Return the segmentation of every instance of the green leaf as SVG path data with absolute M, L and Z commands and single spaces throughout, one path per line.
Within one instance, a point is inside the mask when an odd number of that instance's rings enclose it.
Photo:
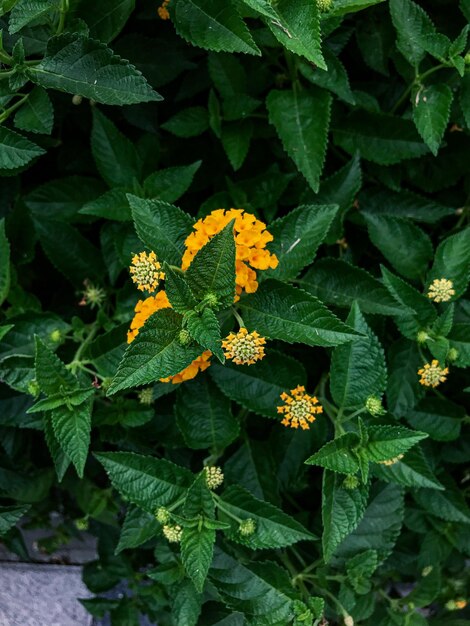
M 389 376 L 387 388 L 387 400 L 389 411 L 396 416 L 400 417 L 404 415 L 415 406 L 423 393 L 422 387 L 419 383 L 418 369 L 423 365 L 422 358 L 415 343 L 401 338 L 398 342 L 393 343 L 388 354 L 389 372 Z
M 122 528 L 118 545 L 116 549 L 116 555 L 124 550 L 136 548 L 154 538 L 160 531 L 161 525 L 156 520 L 154 515 L 134 506 L 130 506 L 127 511 Z
M 223 366 L 215 363 L 210 368 L 210 375 L 218 386 L 227 397 L 251 411 L 270 418 L 279 419 L 276 407 L 280 404 L 280 395 L 287 390 L 306 383 L 306 373 L 304 367 L 297 361 L 291 357 L 270 349 L 264 359 L 252 365 L 240 366 L 228 363 Z
M 433 255 L 433 248 L 429 237 L 416 225 L 405 219 L 382 215 L 376 215 L 364 212 L 370 238 L 373 244 L 381 251 L 384 256 L 397 271 L 404 276 L 411 279 L 418 279 L 423 276 Z M 397 247 L 406 250 L 406 254 L 397 254 Z
M 460 97 L 460 103 L 464 118 L 467 128 L 470 128 L 470 74 L 466 73 L 463 77 L 461 82 Z
M 428 152 L 428 148 L 421 140 L 412 121 L 402 118 L 383 113 L 357 110 L 335 123 L 333 130 L 335 142 L 350 154 L 355 154 L 357 150 L 361 157 L 369 161 L 383 165 L 391 165 L 400 162 L 405 159 L 410 159 L 422 156 Z
M 197 171 L 198 171 L 201 165 L 201 161 L 197 161 L 190 165 L 171 167 L 160 170 L 148 176 L 144 181 L 143 185 L 146 196 L 158 200 L 170 203 L 174 202 L 180 198 L 189 188 Z
M 357 304 L 355 302 L 346 321 L 347 324 L 363 335 L 354 342 L 335 348 L 332 355 L 330 375 L 330 388 L 333 399 L 338 406 L 348 409 L 364 407 L 368 396 L 382 396 L 386 388 L 387 376 L 387 371 L 383 349 L 378 339 L 367 324 Z
M 217 296 L 218 308 L 225 308 L 233 303 L 235 296 L 235 245 L 233 221 L 228 224 L 218 233 L 211 238 L 197 253 L 185 273 L 188 285 L 196 297 L 200 300 L 211 294 Z
M 40 87 L 35 87 L 30 93 L 27 100 L 17 112 L 14 118 L 14 123 L 16 127 L 22 130 L 35 133 L 50 134 L 52 131 L 54 120 L 54 110 L 50 99 L 46 91 Z
M 267 97 L 267 105 L 270 122 L 274 125 L 285 150 L 295 163 L 299 171 L 303 174 L 313 190 L 317 193 L 325 157 L 330 116 L 331 96 L 325 91 L 318 89 L 298 91 L 284 91 L 272 90 Z M 315 109 L 315 116 L 311 111 Z
M 433 265 L 427 278 L 428 286 L 435 279 L 445 278 L 453 282 L 453 287 L 456 293 L 453 298 L 460 297 L 466 290 L 470 277 L 470 247 L 468 243 L 470 235 L 470 226 L 459 232 L 444 239 L 437 248 Z
M 422 451 L 419 447 L 416 447 L 407 452 L 405 456 L 391 465 L 375 464 L 371 470 L 373 475 L 386 482 L 399 484 L 409 487 L 425 487 L 433 489 L 444 490 L 443 486 L 433 473 L 427 460 Z
M 98 217 L 102 217 L 108 220 L 115 220 L 121 222 L 131 221 L 132 217 L 127 195 L 128 187 L 123 188 L 116 188 L 110 189 L 100 196 L 88 202 L 80 209 L 80 213 L 86 215 L 92 215 Z M 111 175 L 115 176 L 115 172 L 119 177 L 120 173 L 113 171 Z M 107 163 L 103 163 L 105 168 L 109 165 Z
M 10 245 L 5 232 L 5 220 L 3 217 L 0 221 L 0 306 L 6 299 L 10 289 L 10 283 L 11 279 L 10 274 Z
M 209 568 L 212 562 L 214 546 L 216 535 L 215 530 L 206 528 L 205 526 L 197 527 L 184 527 L 181 540 L 181 554 L 182 562 L 187 573 L 191 579 L 198 593 L 202 593 Z
M 444 218 L 455 214 L 455 208 L 447 205 L 434 198 L 432 199 L 407 190 L 403 190 L 396 192 L 381 187 L 377 187 L 361 191 L 360 202 L 367 207 L 367 213 L 381 214 L 385 214 L 396 217 L 404 217 L 419 222 L 428 223 L 432 224 Z
M 193 222 L 192 218 L 177 207 L 159 200 L 145 200 L 129 194 L 128 198 L 136 231 L 139 237 L 148 248 L 155 251 L 159 259 L 165 260 L 167 263 L 179 266 L 184 249 L 184 242 L 191 229 Z
M 252 562 L 248 564 L 244 564 L 217 549 L 209 575 L 211 581 L 216 588 L 222 600 L 227 607 L 235 611 L 243 612 L 253 626 L 288 624 L 292 616 L 292 600 L 290 596 L 292 590 L 287 573 L 275 563 L 269 562 Z
M 16 506 L 0 506 L 0 536 L 4 535 L 27 513 L 30 508 L 29 506 Z
M 228 535 L 231 539 L 252 549 L 281 548 L 304 540 L 309 542 L 317 538 L 304 528 L 301 524 L 278 508 L 255 497 L 239 485 L 230 487 L 224 491 L 221 497 L 221 507 L 219 511 L 222 518 L 232 525 Z M 224 510 L 242 520 L 251 519 L 255 521 L 255 532 L 249 536 L 244 536 L 239 533 L 239 523 L 235 521 L 228 515 L 224 515 Z
M 218 52 L 237 52 L 260 55 L 260 51 L 253 40 L 249 31 L 232 2 L 225 2 L 223 7 L 217 6 L 210 0 L 179 0 L 174 9 L 174 16 L 173 20 L 176 32 L 190 44 Z
M 178 586 L 172 604 L 172 617 L 179 626 L 197 626 L 201 610 L 202 598 L 200 593 L 198 593 L 193 583 L 188 580 L 184 580 Z
M 435 28 L 429 17 L 421 7 L 411 0 L 390 0 L 390 9 L 392 21 L 398 33 L 397 44 L 400 51 L 413 66 L 417 67 L 426 54 L 426 46 L 425 42 L 426 38 L 435 33 Z
M 28 414 L 51 410 L 65 404 L 70 407 L 73 406 L 78 406 L 94 394 L 94 390 L 92 386 L 91 388 L 79 389 L 72 391 L 63 390 L 37 402 L 27 410 Z M 60 380 L 60 369 L 57 376 Z M 74 387 L 77 381 L 73 380 Z M 52 361 L 49 365 L 53 365 Z M 68 373 L 68 369 L 64 371 Z M 43 363 L 44 359 L 41 360 Z M 50 354 L 54 356 L 53 353 Z
M 442 141 L 449 119 L 451 106 L 453 98 L 453 94 L 450 88 L 444 84 L 435 84 L 422 87 L 418 92 L 414 100 L 413 113 L 413 119 L 419 133 L 434 155 L 436 156 Z
M 185 316 L 186 328 L 194 340 L 204 348 L 211 351 L 223 364 L 225 361 L 225 356 L 222 347 L 222 341 L 219 321 L 211 308 L 205 308 L 200 312 L 190 311 Z
M 243 312 L 244 320 L 248 327 L 255 329 L 262 335 L 290 343 L 299 342 L 312 346 L 336 346 L 353 340 L 358 336 L 355 331 L 344 324 L 337 318 L 317 299 L 301 289 L 273 280 L 267 280 L 261 284 L 257 292 L 242 299 L 239 304 Z
M 249 150 L 254 128 L 251 120 L 243 120 L 238 122 L 227 123 L 222 126 L 221 137 L 222 145 L 234 171 L 240 169 L 244 162 Z
M 164 263 L 163 267 L 165 274 L 165 290 L 172 307 L 177 312 L 183 314 L 193 310 L 198 302 L 188 285 L 183 271 L 176 267 Z
M 54 432 L 52 420 L 52 412 L 44 412 L 43 417 L 44 437 L 54 465 L 58 481 L 62 482 L 65 474 L 70 465 L 71 461 L 62 449 Z
M 466 323 L 455 324 L 449 334 L 448 337 L 451 346 L 459 352 L 454 364 L 458 367 L 470 367 L 470 324 Z
M 181 317 L 170 309 L 163 309 L 150 317 L 135 339 L 128 347 L 110 386 L 108 390 L 108 396 L 113 394 L 120 390 L 135 386 L 149 384 L 163 378 L 177 374 L 181 371 L 202 353 L 201 346 L 182 346 L 179 340 L 179 333 L 181 329 Z
M 340 16 L 359 11 L 371 6 L 378 4 L 385 0 L 335 0 L 334 4 L 331 10 L 328 15 L 336 16 Z
M 435 397 L 436 398 L 424 398 L 411 410 L 407 412 L 405 416 L 410 425 L 427 433 L 433 439 L 437 441 L 452 441 L 459 437 L 462 420 L 465 415 L 465 409 L 447 399 Z
M 97 167 L 102 177 L 110 187 L 117 186 L 131 186 L 134 180 L 140 178 L 141 172 L 141 164 L 139 156 L 132 142 L 123 135 L 110 120 L 103 115 L 95 106 L 93 112 L 93 121 L 91 139 L 91 149 Z
M 405 605 L 409 606 L 411 604 L 415 607 L 421 608 L 429 606 L 437 597 L 441 593 L 442 587 L 441 572 L 439 566 L 434 566 L 429 573 L 421 577 L 414 586 L 410 593 L 401 598 L 401 602 Z
M 341 567 L 344 562 L 358 554 L 370 549 L 377 551 L 379 566 L 391 552 L 400 533 L 404 514 L 404 492 L 402 487 L 391 484 L 383 486 L 379 483 L 372 488 L 371 498 L 362 519 L 357 527 L 339 546 L 332 561 L 333 566 Z M 441 493 L 434 490 L 433 493 Z
M 66 455 L 73 463 L 80 478 L 83 477 L 84 468 L 88 453 L 90 442 L 91 420 L 91 414 L 93 402 L 93 398 L 91 398 L 80 405 L 71 409 L 66 406 L 62 406 L 52 410 L 51 420 L 55 436 L 60 446 Z
M 170 505 L 185 495 L 193 480 L 191 472 L 164 459 L 158 459 L 154 457 L 140 455 L 129 452 L 108 452 L 104 453 L 96 453 L 95 456 L 104 467 L 114 488 L 125 498 L 153 515 L 157 507 Z
M 323 557 L 326 563 L 330 560 L 336 549 L 345 538 L 357 527 L 365 512 L 368 495 L 368 485 L 361 485 L 356 489 L 347 489 L 343 487 L 344 478 L 325 469 L 323 476 L 322 497 L 322 517 L 323 533 L 322 537 Z
M 43 87 L 80 95 L 103 104 L 127 105 L 162 100 L 161 96 L 153 90 L 139 71 L 127 61 L 114 54 L 106 45 L 96 40 L 87 38 L 78 34 L 63 34 L 49 39 L 45 57 L 38 65 L 30 66 L 27 71 L 29 79 Z
M 102 0 L 98 5 L 92 0 L 81 0 L 76 11 L 73 12 L 74 17 L 84 20 L 89 28 L 90 36 L 106 43 L 114 39 L 121 31 L 135 7 L 135 0 Z
M 307 459 L 305 463 L 311 465 L 318 465 L 334 472 L 345 474 L 355 474 L 359 469 L 359 465 L 355 449 L 358 449 L 359 443 L 359 438 L 356 433 L 350 432 L 342 435 L 328 442 L 318 451 Z
M 337 205 L 308 205 L 299 207 L 271 224 L 268 231 L 273 235 L 274 239 L 269 247 L 270 251 L 276 255 L 280 262 L 276 269 L 267 271 L 265 275 L 282 280 L 287 280 L 296 277 L 303 268 L 313 262 L 318 248 L 327 236 L 329 228 L 336 216 L 339 208 Z
M 186 443 L 191 449 L 201 449 L 208 448 L 212 450 L 221 451 L 229 445 L 239 434 L 239 424 L 232 414 L 229 400 L 203 375 L 193 381 L 189 381 L 178 389 L 176 407 L 177 424 L 182 433 Z
M 14 34 L 32 22 L 36 24 L 43 24 L 47 22 L 51 13 L 58 10 L 58 0 L 18 0 L 13 7 L 9 17 L 8 30 L 10 34 Z
M 346 563 L 346 567 L 348 579 L 356 593 L 361 594 L 369 593 L 371 589 L 371 584 L 369 580 L 377 567 L 377 554 L 375 550 L 367 550 L 364 552 L 358 554 Z
M 416 318 L 416 322 L 421 328 L 430 323 L 436 318 L 436 311 L 429 299 L 403 280 L 393 274 L 383 266 L 381 267 L 383 282 L 389 292 L 396 301 L 403 306 L 404 317 L 408 312 L 412 312 Z
M 301 284 L 304 289 L 328 304 L 343 308 L 350 308 L 356 300 L 362 312 L 385 315 L 403 315 L 403 308 L 396 303 L 382 283 L 365 270 L 339 259 L 323 258 L 316 262 L 312 268 L 303 276 Z
M 40 156 L 46 152 L 43 148 L 30 141 L 19 134 L 1 125 L 0 128 L 0 169 L 13 170 L 21 167 L 27 164 L 36 157 Z
M 194 137 L 199 135 L 209 129 L 209 123 L 208 112 L 206 108 L 197 106 L 184 109 L 175 114 L 167 121 L 161 125 L 161 128 L 170 132 L 178 137 L 185 138 Z
M 62 362 L 43 341 L 40 337 L 36 336 L 35 339 L 36 348 L 35 357 L 36 379 L 42 392 L 49 396 L 68 390 L 74 390 L 78 388 L 78 381 Z
M 309 82 L 334 93 L 342 100 L 353 105 L 355 104 L 355 97 L 351 89 L 348 76 L 345 68 L 343 64 L 339 59 L 329 48 L 324 48 L 324 54 L 326 67 L 321 68 L 317 65 L 313 65 L 306 63 L 300 63 L 299 68 L 301 73 Z
M 69 222 L 79 219 L 79 212 L 83 205 L 94 199 L 103 192 L 103 185 L 98 179 L 82 176 L 70 176 L 62 178 L 50 180 L 36 187 L 22 199 L 32 214 L 39 219 L 46 218 Z
M 368 460 L 377 463 L 394 458 L 406 452 L 420 441 L 428 436 L 426 433 L 411 430 L 402 426 L 371 426 L 367 427 L 368 440 L 362 448 L 361 453 L 365 454 Z
M 445 491 L 438 491 L 434 489 L 425 488 L 417 490 L 413 493 L 413 497 L 419 505 L 423 507 L 426 512 L 440 519 L 451 522 L 458 522 L 466 524 L 470 524 L 470 510 L 461 491 L 457 487 L 448 476 L 442 476 L 441 479 L 445 487 Z

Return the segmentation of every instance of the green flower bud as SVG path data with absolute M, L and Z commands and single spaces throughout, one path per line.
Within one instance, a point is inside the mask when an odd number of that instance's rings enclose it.
M 421 573 L 422 577 L 427 577 L 433 570 L 433 566 L 431 565 L 429 565 L 424 568 Z
M 83 100 L 83 98 L 81 95 L 75 94 L 72 98 L 72 104 L 77 105 L 77 106 L 81 104 Z
M 454 361 L 458 358 L 459 354 L 459 353 L 457 349 L 452 347 L 449 350 L 447 357 L 449 361 Z
M 29 381 L 27 387 L 28 393 L 34 397 L 38 397 L 40 393 L 40 388 L 38 383 L 36 379 Z
M 179 334 L 178 338 L 179 342 L 182 346 L 186 346 L 190 344 L 192 340 L 190 333 L 185 329 L 182 329 Z
M 470 52 L 467 52 L 467 53 L 464 58 L 465 63 L 466 65 L 470 65 Z
M 381 399 L 376 396 L 369 396 L 366 401 L 365 407 L 368 412 L 373 416 L 377 416 L 384 415 L 386 412 L 382 405 Z
M 239 533 L 243 536 L 247 537 L 253 535 L 256 529 L 256 525 L 255 521 L 251 518 L 242 521 L 239 526 Z
M 141 404 L 147 405 L 151 405 L 153 402 L 153 391 L 152 387 L 148 387 L 139 391 L 138 395 L 138 399 Z
M 212 293 L 208 293 L 204 298 L 203 302 L 210 308 L 215 308 L 218 304 L 218 299 L 217 295 Z
M 163 525 L 167 525 L 169 522 L 171 518 L 170 512 L 165 507 L 161 506 L 156 510 L 154 515 L 155 515 L 156 520 Z
M 317 6 L 321 13 L 322 12 L 328 12 L 332 6 L 333 2 L 333 0 L 317 0 Z
M 344 480 L 342 485 L 344 489 L 351 490 L 355 489 L 359 486 L 360 482 L 357 476 L 352 475 L 348 475 Z
M 62 340 L 62 334 L 60 330 L 59 329 L 55 329 L 49 334 L 49 338 L 52 342 L 56 343 L 60 343 Z
M 417 333 L 417 337 L 416 338 L 418 343 L 420 344 L 424 344 L 429 338 L 429 336 L 427 332 L 423 330 L 421 330 Z
M 80 531 L 84 531 L 88 530 L 89 526 L 89 522 L 87 517 L 82 517 L 84 518 L 79 518 L 74 521 L 76 528 Z

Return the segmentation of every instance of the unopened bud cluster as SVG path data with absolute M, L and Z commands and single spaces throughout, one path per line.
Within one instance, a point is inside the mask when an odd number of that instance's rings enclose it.
M 255 521 L 251 518 L 242 521 L 239 526 L 239 533 L 243 536 L 247 537 L 253 535 L 256 529 L 256 525 Z
M 181 541 L 182 533 L 183 532 L 181 526 L 177 525 L 163 525 L 163 533 L 166 539 L 171 543 L 177 543 Z
M 224 479 L 224 475 L 220 467 L 213 466 L 211 467 L 205 467 L 204 470 L 206 483 L 209 489 L 213 490 L 217 488 L 222 484 Z

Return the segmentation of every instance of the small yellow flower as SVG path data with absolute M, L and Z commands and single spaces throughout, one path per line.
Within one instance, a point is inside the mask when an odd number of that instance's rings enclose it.
M 153 391 L 152 387 L 148 387 L 143 389 L 138 392 L 138 399 L 141 404 L 147 405 L 151 405 L 153 402 Z
M 455 294 L 455 290 L 453 288 L 453 281 L 443 278 L 441 279 L 435 279 L 430 286 L 427 294 L 430 299 L 437 303 L 442 302 L 446 302 L 450 300 Z
M 224 480 L 224 475 L 220 467 L 214 466 L 210 467 L 208 466 L 204 468 L 204 470 L 206 483 L 209 489 L 214 490 L 222 484 Z
M 438 360 L 434 359 L 431 364 L 427 363 L 422 368 L 418 370 L 418 373 L 421 377 L 419 381 L 423 386 L 428 386 L 436 387 L 442 382 L 446 382 L 446 376 L 448 373 L 448 368 L 440 368 Z
M 261 359 L 265 356 L 265 351 L 263 346 L 266 344 L 266 339 L 262 337 L 255 331 L 249 333 L 247 329 L 243 327 L 236 334 L 230 333 L 226 339 L 222 341 L 222 346 L 226 358 L 232 359 L 235 364 L 240 365 L 250 365 Z
M 163 525 L 163 533 L 167 540 L 171 543 L 176 543 L 180 541 L 182 536 L 182 530 L 181 526 L 177 525 Z
M 161 270 L 161 265 L 153 251 L 148 254 L 144 251 L 133 257 L 130 272 L 132 276 L 132 280 L 140 291 L 147 291 L 151 293 L 156 291 L 160 280 L 164 279 L 164 274 Z
M 305 387 L 298 385 L 295 389 L 291 390 L 290 394 L 284 392 L 279 396 L 283 400 L 285 404 L 277 407 L 277 412 L 284 415 L 284 419 L 280 422 L 287 427 L 296 428 L 300 427 L 305 430 L 309 429 L 309 423 L 316 421 L 314 415 L 322 413 L 324 409 L 318 403 L 318 399 L 305 393 Z
M 387 466 L 391 466 L 395 464 L 401 460 L 404 456 L 404 454 L 400 454 L 397 456 L 383 461 L 379 461 L 379 463 L 384 465 Z

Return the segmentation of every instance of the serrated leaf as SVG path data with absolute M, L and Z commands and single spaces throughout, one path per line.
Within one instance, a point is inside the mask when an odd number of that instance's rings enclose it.
M 317 299 L 301 289 L 271 279 L 262 283 L 256 293 L 242 299 L 239 304 L 243 312 L 244 320 L 248 327 L 255 329 L 262 335 L 290 343 L 299 342 L 312 346 L 334 346 L 354 340 L 358 335 L 355 331 L 344 324 L 337 318 Z
M 445 487 L 445 491 L 439 491 L 427 488 L 416 490 L 413 494 L 414 500 L 423 507 L 426 512 L 440 519 L 452 522 L 458 522 L 466 524 L 470 524 L 470 510 L 462 493 L 448 476 L 442 476 L 441 479 Z
M 360 203 L 367 207 L 367 213 L 374 213 L 385 214 L 396 217 L 404 217 L 419 222 L 428 223 L 432 224 L 444 218 L 455 214 L 455 208 L 447 205 L 436 199 L 425 197 L 413 192 L 404 189 L 399 192 L 394 192 L 389 189 L 385 189 L 381 187 L 362 190 L 359 199 Z
M 145 200 L 129 194 L 128 198 L 136 231 L 142 242 L 157 254 L 158 258 L 179 267 L 184 249 L 184 242 L 191 229 L 193 222 L 191 217 L 175 206 L 159 200 Z
M 427 433 L 433 439 L 437 441 L 451 441 L 457 439 L 460 433 L 462 421 L 465 415 L 465 409 L 447 399 L 434 397 L 436 398 L 424 398 L 411 410 L 407 412 L 405 416 L 410 425 Z
M 378 4 L 385 0 L 335 0 L 335 2 L 331 9 L 328 15 L 340 16 L 359 11 L 371 6 Z
M 41 339 L 37 335 L 35 338 L 35 357 L 36 379 L 42 392 L 49 396 L 61 392 L 59 391 L 74 390 L 78 388 L 78 381 L 69 370 L 68 371 L 63 363 Z
M 435 34 L 435 28 L 430 18 L 421 7 L 411 0 L 390 0 L 390 10 L 393 23 L 398 33 L 397 44 L 399 49 L 405 57 L 413 66 L 417 67 L 426 54 L 426 38 Z
M 386 482 L 399 484 L 409 487 L 425 487 L 433 489 L 444 490 L 443 486 L 433 473 L 422 451 L 419 447 L 415 447 L 407 452 L 404 457 L 391 465 L 376 464 L 371 469 L 373 475 Z
M 278 257 L 279 263 L 276 269 L 267 271 L 266 276 L 273 277 L 282 280 L 288 280 L 297 276 L 300 270 L 314 261 L 318 248 L 327 236 L 329 228 L 337 214 L 339 207 L 335 205 L 306 205 L 289 212 L 286 216 L 274 221 L 268 229 L 274 238 L 268 249 Z
M 127 197 L 128 188 L 115 188 L 110 189 L 100 196 L 85 204 L 80 210 L 80 214 L 90 215 L 120 222 L 124 222 L 132 220 L 131 211 Z
M 324 561 L 328 562 L 338 546 L 358 525 L 365 511 L 368 495 L 368 485 L 360 485 L 357 489 L 349 490 L 343 487 L 344 478 L 325 469 L 323 476 L 322 497 L 322 523 L 323 527 L 322 542 Z
M 191 579 L 198 593 L 202 593 L 209 568 L 212 562 L 214 546 L 216 535 L 215 530 L 203 527 L 183 528 L 181 543 L 181 554 L 182 562 L 187 573 Z
M 367 441 L 363 446 L 361 452 L 366 455 L 368 460 L 376 463 L 392 459 L 406 452 L 420 441 L 428 436 L 426 433 L 411 430 L 402 426 L 384 426 L 371 426 L 367 427 L 367 431 L 368 437 Z
M 181 317 L 170 309 L 163 309 L 150 317 L 135 339 L 128 347 L 110 386 L 108 390 L 108 396 L 113 394 L 120 390 L 135 386 L 149 384 L 161 379 L 179 373 L 201 354 L 202 348 L 196 345 L 182 346 L 179 340 L 179 333 L 181 329 Z
M 355 104 L 355 97 L 351 89 L 347 72 L 343 64 L 339 59 L 329 48 L 324 48 L 324 54 L 326 67 L 322 69 L 315 65 L 304 63 L 299 65 L 300 72 L 309 82 L 334 93 L 342 100 L 350 104 Z
M 205 377 L 198 377 L 196 381 L 189 381 L 178 389 L 176 407 L 177 422 L 187 445 L 194 449 L 202 449 L 206 448 L 221 451 L 225 448 L 239 435 L 239 424 L 232 414 L 229 400 Z
M 201 165 L 201 161 L 197 161 L 190 165 L 171 167 L 160 170 L 148 176 L 144 181 L 143 186 L 146 196 L 150 198 L 170 203 L 174 202 L 180 198 L 189 188 L 197 171 L 198 171 Z
M 263 442 L 251 439 L 244 442 L 227 461 L 224 466 L 224 472 L 227 484 L 237 484 L 247 489 L 250 493 L 263 500 L 267 500 L 274 503 L 279 501 L 278 490 L 278 486 L 272 479 L 276 469 L 276 465 L 273 454 L 271 449 L 264 446 Z
M 27 513 L 31 506 L 17 506 L 13 505 L 11 506 L 0 506 L 0 536 L 4 535 Z
M 418 369 L 423 365 L 421 356 L 415 343 L 401 338 L 398 342 L 393 343 L 388 353 L 389 373 L 389 377 L 387 387 L 387 402 L 389 411 L 396 416 L 400 417 L 404 415 L 416 405 L 423 393 L 422 387 L 419 383 Z
M 211 351 L 223 364 L 225 361 L 225 356 L 222 347 L 222 342 L 219 321 L 212 309 L 206 307 L 201 312 L 190 311 L 185 316 L 186 328 L 194 340 L 204 348 Z
M 449 119 L 451 106 L 453 98 L 453 94 L 450 88 L 444 84 L 435 84 L 426 86 L 419 90 L 414 100 L 413 117 L 417 130 L 434 155 L 436 156 L 442 141 Z
M 0 221 L 0 305 L 4 302 L 8 295 L 10 288 L 10 283 L 11 279 L 10 272 L 10 245 L 5 232 L 5 220 L 3 217 Z
M 223 366 L 215 363 L 210 368 L 210 375 L 218 386 L 227 397 L 253 412 L 275 419 L 279 418 L 276 407 L 280 404 L 280 395 L 287 390 L 306 383 L 306 373 L 301 363 L 289 356 L 269 349 L 268 354 L 260 361 L 252 365 L 239 366 L 227 363 Z
M 470 247 L 468 243 L 470 236 L 470 226 L 459 232 L 444 239 L 437 248 L 433 265 L 427 278 L 428 286 L 435 279 L 445 278 L 452 281 L 454 289 L 456 293 L 453 298 L 463 295 L 467 287 L 470 277 Z
M 408 312 L 413 314 L 416 318 L 416 322 L 421 328 L 430 323 L 436 318 L 436 311 L 429 299 L 412 286 L 402 279 L 396 276 L 383 266 L 381 266 L 381 270 L 384 284 L 392 296 L 398 303 L 402 305 L 404 318 Z
M 54 111 L 52 103 L 46 91 L 40 87 L 35 87 L 30 93 L 27 100 L 17 112 L 14 118 L 14 123 L 16 127 L 22 130 L 35 133 L 50 134 L 52 131 L 54 120 Z
M 72 391 L 63 390 L 62 392 L 56 393 L 38 401 L 26 411 L 28 414 L 51 410 L 65 404 L 70 407 L 79 405 L 94 394 L 94 390 L 93 387 L 88 389 L 79 389 Z M 74 386 L 76 385 L 76 381 L 74 381 Z
M 322 448 L 306 460 L 305 463 L 311 465 L 318 465 L 334 472 L 345 474 L 354 474 L 360 469 L 355 450 L 359 445 L 359 438 L 356 433 L 350 432 L 339 436 L 325 444 Z
M 172 307 L 177 312 L 183 314 L 192 311 L 198 302 L 188 285 L 183 271 L 176 267 L 164 263 L 163 267 L 165 274 L 165 290 Z
M 21 167 L 27 164 L 35 158 L 45 153 L 43 148 L 30 141 L 21 135 L 9 129 L 2 125 L 0 128 L 0 169 L 13 170 Z
M 197 626 L 201 609 L 202 599 L 201 595 L 196 589 L 193 583 L 186 579 L 179 584 L 172 602 L 172 617 L 179 626 Z
M 69 222 L 77 220 L 78 215 L 82 206 L 100 195 L 104 189 L 103 184 L 95 178 L 80 176 L 68 176 L 63 178 L 50 180 L 36 187 L 22 199 L 32 214 L 39 218 L 46 218 Z
M 154 514 L 157 507 L 170 505 L 183 496 L 193 481 L 193 476 L 188 470 L 163 459 L 126 452 L 108 452 L 104 453 L 96 453 L 95 456 L 104 467 L 114 488 L 124 497 L 150 514 Z
M 241 18 L 235 6 L 230 2 L 224 3 L 223 7 L 217 6 L 210 0 L 178 0 L 174 10 L 174 22 L 176 32 L 190 44 L 218 52 L 238 52 L 257 55 L 261 54 L 244 22 Z
M 80 405 L 71 410 L 66 406 L 62 406 L 52 410 L 51 420 L 55 436 L 60 446 L 66 455 L 73 463 L 80 478 L 83 477 L 84 468 L 88 453 L 90 442 L 91 420 L 91 414 L 93 402 L 93 398 L 90 398 Z
M 171 118 L 161 125 L 161 128 L 179 137 L 186 138 L 198 136 L 204 132 L 209 128 L 209 120 L 207 108 L 197 106 L 184 109 L 175 114 Z
M 97 5 L 93 0 L 81 0 L 73 14 L 75 18 L 83 19 L 88 27 L 91 36 L 103 42 L 107 43 L 116 37 L 121 31 L 135 7 L 135 0 L 104 0 Z
M 54 465 L 58 481 L 62 482 L 65 474 L 71 462 L 70 458 L 66 454 L 61 447 L 54 432 L 52 421 L 52 416 L 51 412 L 47 412 L 43 414 L 44 437 Z
M 185 273 L 188 285 L 196 297 L 200 300 L 211 294 L 217 296 L 218 308 L 225 308 L 233 303 L 235 296 L 235 248 L 234 227 L 232 221 L 219 232 L 212 237 L 197 253 Z
M 375 550 L 367 550 L 362 553 L 359 553 L 346 563 L 346 567 L 348 579 L 356 593 L 361 594 L 370 593 L 371 585 L 369 580 L 377 567 L 377 554 Z
M 142 165 L 138 154 L 132 142 L 124 136 L 108 118 L 95 107 L 93 111 L 93 121 L 91 137 L 91 149 L 97 167 L 101 175 L 110 187 L 132 186 L 134 180 L 140 178 Z
M 357 267 L 339 259 L 327 258 L 322 258 L 315 263 L 302 278 L 301 285 L 307 291 L 328 304 L 343 308 L 349 308 L 356 300 L 362 312 L 385 315 L 398 315 L 403 314 L 403 309 L 387 291 L 383 284 L 362 268 Z
M 387 379 L 387 371 L 383 349 L 378 339 L 367 324 L 357 304 L 355 302 L 346 321 L 347 324 L 363 335 L 354 342 L 335 348 L 332 355 L 330 375 L 330 388 L 333 399 L 338 406 L 348 409 L 359 408 L 364 406 L 368 396 L 381 396 L 385 390 Z
M 406 219 L 382 215 L 376 215 L 364 212 L 370 238 L 373 244 L 381 251 L 384 256 L 397 271 L 404 276 L 411 279 L 418 279 L 423 276 L 433 255 L 433 249 L 429 236 L 420 228 Z M 406 254 L 397 254 L 397 247 L 406 250 Z
M 458 352 L 455 364 L 458 367 L 470 367 L 470 324 L 466 323 L 461 324 L 455 324 L 449 334 L 448 337 L 451 347 L 455 348 Z
M 45 58 L 38 64 L 28 68 L 27 75 L 33 82 L 45 87 L 80 95 L 103 104 L 123 105 L 162 100 L 161 96 L 153 90 L 139 71 L 127 61 L 116 55 L 104 43 L 76 34 L 69 33 L 52 37 L 48 42 Z
M 254 128 L 251 120 L 243 120 L 237 122 L 227 123 L 222 126 L 221 137 L 221 141 L 226 154 L 234 170 L 237 171 L 243 164 L 247 155 L 249 150 Z
M 154 538 L 160 532 L 161 524 L 156 520 L 154 515 L 147 512 L 135 506 L 130 506 L 127 511 L 122 527 L 118 545 L 116 549 L 116 555 L 126 549 L 134 549 Z
M 299 91 L 282 91 L 272 90 L 269 94 L 266 101 L 270 122 L 274 125 L 285 150 L 295 163 L 299 171 L 303 174 L 313 190 L 317 192 L 319 188 L 319 183 L 325 157 L 330 117 L 331 96 L 325 91 L 318 89 Z M 311 111 L 315 109 L 315 116 Z
M 221 496 L 222 507 L 219 511 L 220 516 L 232 526 L 229 535 L 231 539 L 252 549 L 281 548 L 303 540 L 311 541 L 317 538 L 304 528 L 301 524 L 278 508 L 255 497 L 239 485 L 228 487 Z M 252 535 L 244 536 L 238 532 L 239 523 L 234 521 L 229 515 L 224 515 L 224 509 L 233 515 L 243 520 L 252 519 L 255 523 L 255 530 Z
M 51 13 L 58 10 L 59 6 L 57 0 L 19 0 L 14 5 L 9 16 L 8 29 L 10 34 L 14 34 L 32 22 L 36 24 L 46 23 L 49 18 Z

